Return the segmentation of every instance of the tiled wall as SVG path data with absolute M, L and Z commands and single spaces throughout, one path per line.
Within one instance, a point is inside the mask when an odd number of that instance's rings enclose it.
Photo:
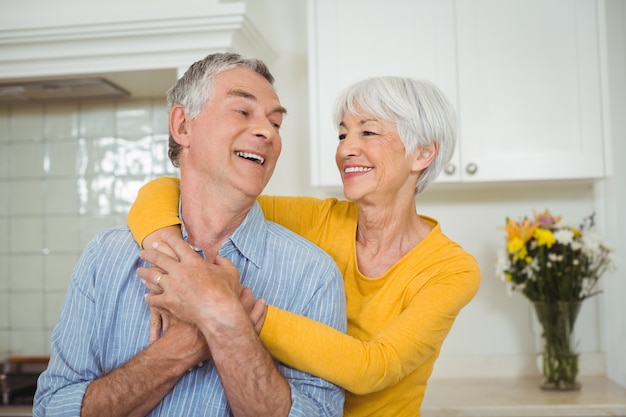
M 155 176 L 178 174 L 167 158 L 167 118 L 164 100 L 158 98 L 114 102 L 89 102 L 62 104 L 0 106 L 0 360 L 12 355 L 44 355 L 49 353 L 49 335 L 59 315 L 70 273 L 83 248 L 96 232 L 112 225 L 125 224 L 127 211 L 141 185 Z

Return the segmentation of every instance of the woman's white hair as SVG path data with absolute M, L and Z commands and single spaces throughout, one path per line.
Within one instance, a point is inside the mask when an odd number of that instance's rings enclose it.
M 398 134 L 406 149 L 407 157 L 420 147 L 425 147 L 437 142 L 438 150 L 433 161 L 420 175 L 416 185 L 416 194 L 422 192 L 439 174 L 453 156 L 456 142 L 456 115 L 453 106 L 441 90 L 428 81 L 392 76 L 386 76 L 367 79 L 356 83 L 343 90 L 336 99 L 334 111 L 334 126 L 339 126 L 346 113 L 357 114 L 367 113 L 386 121 L 395 123 Z

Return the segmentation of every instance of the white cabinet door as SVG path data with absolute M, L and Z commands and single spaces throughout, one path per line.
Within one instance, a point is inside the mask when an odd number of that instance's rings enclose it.
M 597 7 L 595 0 L 458 0 L 456 5 L 460 120 L 460 170 L 463 181 L 485 181 L 592 178 L 604 176 L 600 67 Z
M 452 102 L 456 104 L 456 77 L 454 23 L 454 5 L 452 0 L 309 0 L 309 65 L 311 108 L 311 161 L 313 185 L 335 186 L 341 184 L 334 157 L 337 143 L 337 130 L 331 119 L 332 106 L 338 93 L 350 84 L 372 76 L 389 75 L 408 76 L 427 79 L 435 83 L 448 95 Z

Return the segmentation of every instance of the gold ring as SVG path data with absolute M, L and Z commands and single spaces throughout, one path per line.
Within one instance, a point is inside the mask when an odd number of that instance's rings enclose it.
M 159 275 L 156 279 L 156 285 L 158 285 L 160 287 L 161 276 L 163 275 Z

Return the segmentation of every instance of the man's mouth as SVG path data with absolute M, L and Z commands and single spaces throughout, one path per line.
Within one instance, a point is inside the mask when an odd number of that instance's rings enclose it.
M 260 165 L 263 165 L 265 159 L 259 155 L 251 153 L 239 151 L 238 152 L 237 150 L 236 155 L 245 159 L 255 162 Z

